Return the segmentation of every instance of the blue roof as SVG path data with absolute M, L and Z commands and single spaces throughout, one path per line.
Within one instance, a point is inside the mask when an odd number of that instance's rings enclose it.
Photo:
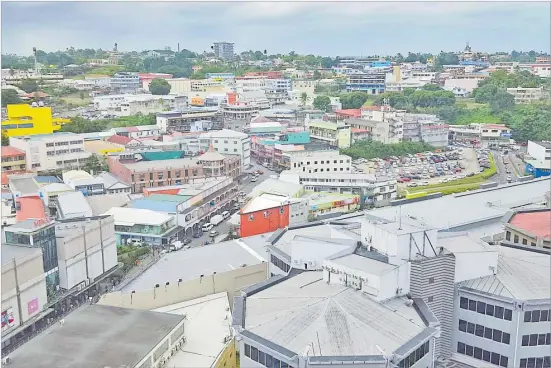
M 178 203 L 175 202 L 161 201 L 145 199 L 138 199 L 130 202 L 126 205 L 130 208 L 145 209 L 159 212 L 170 213 L 177 213 L 177 207 Z
M 41 184 L 60 183 L 62 182 L 56 177 L 54 176 L 37 176 L 33 178 L 37 183 Z

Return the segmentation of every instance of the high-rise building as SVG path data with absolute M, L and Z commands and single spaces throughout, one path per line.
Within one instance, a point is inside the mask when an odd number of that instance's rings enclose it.
M 229 60 L 233 59 L 234 51 L 234 45 L 233 43 L 223 42 L 216 42 L 213 47 L 215 54 L 216 58 L 224 59 L 225 60 Z

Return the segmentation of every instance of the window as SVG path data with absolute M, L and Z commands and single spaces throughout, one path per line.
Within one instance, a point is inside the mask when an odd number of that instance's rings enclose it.
M 486 303 L 482 302 L 477 302 L 477 312 L 481 314 L 485 314 L 486 307 Z
M 458 342 L 457 352 L 461 354 L 465 354 L 466 348 L 464 343 Z
M 549 321 L 549 310 L 541 310 L 540 319 L 542 321 Z
M 482 360 L 482 349 L 477 347 L 474 347 L 474 358 L 481 360 Z
M 491 328 L 485 328 L 484 335 L 484 337 L 488 339 L 492 339 L 493 331 Z
M 533 334 L 529 335 L 529 346 L 537 346 L 538 335 L 536 334 Z
M 474 334 L 475 326 L 475 324 L 473 323 L 468 322 L 467 325 L 467 333 Z
M 258 349 L 254 347 L 251 346 L 251 359 L 255 361 L 258 361 Z
M 493 332 L 493 340 L 497 342 L 501 342 L 502 336 L 502 331 L 494 329 Z
M 522 239 L 522 244 L 525 245 L 527 245 L 527 239 L 525 238 Z
M 434 283 L 434 277 L 430 277 L 428 281 L 429 285 L 430 284 Z
M 246 357 L 250 357 L 250 347 L 251 349 L 250 345 L 246 344 L 245 345 L 245 355 Z
M 500 355 L 496 353 L 493 353 L 492 351 L 491 356 L 491 363 L 495 365 L 499 365 L 500 357 Z
M 475 327 L 475 335 L 481 337 L 483 337 L 485 328 L 483 327 L 485 326 L 481 325 L 477 324 Z
M 499 306 L 495 306 L 494 315 L 497 318 L 503 319 L 504 312 L 504 308 Z
M 534 246 L 535 248 L 536 244 L 535 242 L 531 242 L 531 246 Z
M 519 236 L 518 235 L 514 235 L 514 241 L 512 242 L 517 243 L 519 242 Z
M 510 334 L 505 332 L 503 332 L 502 339 L 502 343 L 506 344 L 510 344 Z
M 505 309 L 504 318 L 506 320 L 511 321 L 512 319 L 512 310 L 508 309 Z
M 487 304 L 486 307 L 486 315 L 493 316 L 494 314 L 494 306 L 489 304 Z
M 429 296 L 427 300 L 428 303 L 429 301 L 429 303 L 434 301 L 434 300 L 433 296 Z
M 508 231 L 506 233 L 506 240 L 509 241 L 510 241 L 511 237 L 511 233 L 512 232 Z
M 538 310 L 534 310 L 533 312 L 532 310 L 532 314 L 531 318 L 532 322 L 539 322 L 540 320 L 540 311 Z
M 529 335 L 523 335 L 522 338 L 522 346 L 528 346 L 529 344 Z
M 466 355 L 471 356 L 471 358 L 474 354 L 474 350 L 473 346 L 467 345 L 466 346 Z
M 472 300 L 469 300 L 469 310 L 472 311 L 476 311 L 476 308 L 477 302 Z
M 463 309 L 468 309 L 468 304 L 469 300 L 467 298 L 463 297 L 461 297 L 460 300 L 460 308 Z

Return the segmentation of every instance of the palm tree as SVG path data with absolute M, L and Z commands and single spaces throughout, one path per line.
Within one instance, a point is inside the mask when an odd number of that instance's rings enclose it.
M 307 101 L 308 97 L 306 92 L 303 92 L 300 97 L 300 98 L 301 103 L 304 107 Z

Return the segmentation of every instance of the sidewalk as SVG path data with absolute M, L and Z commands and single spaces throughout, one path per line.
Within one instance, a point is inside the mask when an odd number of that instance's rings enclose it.
M 128 271 L 124 278 L 120 283 L 115 286 L 113 291 L 119 291 L 135 279 L 144 272 L 161 258 L 161 255 L 156 252 L 155 253 L 151 253 L 141 260 L 139 265 L 134 267 Z

